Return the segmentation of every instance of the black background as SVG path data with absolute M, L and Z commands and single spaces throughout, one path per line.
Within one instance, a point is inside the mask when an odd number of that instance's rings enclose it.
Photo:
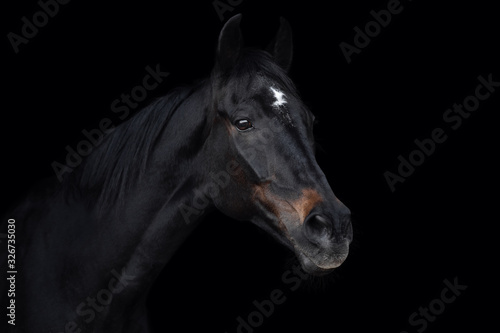
M 52 175 L 51 162 L 64 160 L 66 144 L 74 147 L 83 137 L 80 130 L 96 128 L 103 117 L 118 121 L 110 108 L 111 102 L 143 81 L 146 66 L 158 65 L 171 75 L 140 104 L 136 111 L 172 88 L 207 76 L 211 68 L 218 32 L 232 14 L 243 13 L 242 29 L 248 45 L 265 46 L 277 31 L 280 15 L 288 19 L 294 31 L 295 53 L 290 74 L 305 101 L 318 118 L 315 134 L 322 149 L 316 157 L 337 196 L 353 211 L 355 239 L 348 259 L 331 277 L 304 282 L 295 292 L 281 278 L 292 262 L 292 255 L 253 225 L 232 220 L 216 212 L 207 217 L 164 270 L 150 297 L 151 319 L 158 332 L 236 332 L 237 316 L 247 317 L 255 309 L 251 301 L 269 299 L 270 291 L 280 288 L 287 298 L 254 332 L 359 332 L 363 331 L 416 332 L 407 317 L 441 295 L 444 278 L 469 287 L 428 326 L 425 332 L 484 331 L 493 329 L 498 310 L 497 277 L 494 254 L 498 214 L 493 214 L 498 198 L 494 161 L 498 151 L 498 119 L 500 87 L 455 131 L 441 119 L 446 110 L 473 93 L 480 75 L 500 81 L 498 11 L 487 1 L 462 2 L 402 1 L 403 10 L 348 64 L 339 47 L 340 42 L 353 43 L 355 25 L 361 28 L 372 19 L 369 11 L 386 9 L 388 1 L 337 1 L 330 5 L 325 2 L 243 1 L 220 20 L 211 1 L 139 2 L 105 2 L 74 1 L 60 7 L 59 12 L 16 55 L 6 37 L 8 32 L 20 33 L 23 15 L 30 18 L 40 9 L 35 0 L 3 4 L 3 41 L 4 80 L 2 104 L 2 197 L 6 207 L 22 196 L 35 180 Z M 433 128 L 442 127 L 449 137 L 392 193 L 383 176 L 385 171 L 397 172 L 399 154 L 407 157 L 416 147 L 413 140 L 429 138 Z

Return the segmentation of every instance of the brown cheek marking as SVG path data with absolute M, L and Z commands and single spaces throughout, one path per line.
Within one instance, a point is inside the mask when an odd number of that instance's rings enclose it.
M 324 200 L 317 191 L 313 189 L 302 189 L 302 196 L 295 200 L 291 200 L 291 201 L 283 199 L 271 193 L 268 189 L 268 184 L 254 186 L 254 200 L 256 200 L 263 204 L 272 214 L 276 216 L 279 222 L 279 227 L 284 230 L 286 229 L 282 219 L 287 218 L 292 221 L 296 221 L 300 224 L 302 224 L 309 212 L 318 204 Z
M 267 210 L 277 218 L 278 222 L 278 227 L 284 231 L 286 231 L 286 228 L 282 220 L 281 214 L 281 209 L 286 205 L 290 207 L 286 202 L 273 194 L 268 190 L 268 182 L 262 185 L 258 185 L 254 186 L 254 191 L 253 200 L 257 201 L 263 205 Z
M 295 200 L 291 203 L 292 205 L 298 213 L 300 218 L 300 223 L 303 223 L 305 219 L 312 209 L 317 205 L 323 201 L 323 199 L 317 191 L 313 189 L 302 189 L 302 195 L 299 199 Z

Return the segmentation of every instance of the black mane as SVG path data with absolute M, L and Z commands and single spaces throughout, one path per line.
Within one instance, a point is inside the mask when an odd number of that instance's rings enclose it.
M 65 188 L 77 193 L 92 197 L 92 202 L 98 201 L 104 206 L 120 199 L 120 194 L 144 174 L 150 154 L 154 149 L 156 143 L 173 114 L 186 98 L 188 98 L 195 87 L 185 87 L 175 89 L 166 95 L 157 99 L 136 114 L 129 120 L 115 128 L 113 132 L 107 135 L 102 142 L 83 162 L 73 173 L 71 177 L 67 177 L 64 181 Z

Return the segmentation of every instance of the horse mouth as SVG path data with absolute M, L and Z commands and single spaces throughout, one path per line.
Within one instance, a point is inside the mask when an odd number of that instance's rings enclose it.
M 319 262 L 313 259 L 303 252 L 301 251 L 297 255 L 303 270 L 307 273 L 316 276 L 323 276 L 328 274 L 332 272 L 342 264 L 346 259 L 349 253 L 339 253 L 331 255 L 329 260 L 326 262 Z

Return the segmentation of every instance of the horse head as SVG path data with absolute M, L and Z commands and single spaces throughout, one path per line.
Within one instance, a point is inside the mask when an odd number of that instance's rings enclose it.
M 241 15 L 236 15 L 227 22 L 221 31 L 216 52 L 216 62 L 210 78 L 211 94 L 208 107 L 207 129 L 209 133 L 205 148 L 209 150 L 210 161 L 208 171 L 214 174 L 225 174 L 228 183 L 211 198 L 216 207 L 225 214 L 237 220 L 249 220 L 271 234 L 280 242 L 295 252 L 304 270 L 311 274 L 322 275 L 331 271 L 343 263 L 347 256 L 352 234 L 349 209 L 336 197 L 315 158 L 315 146 L 313 134 L 314 116 L 301 100 L 293 83 L 287 74 L 292 58 L 292 36 L 289 24 L 282 17 L 279 31 L 267 51 L 244 48 L 240 25 Z

